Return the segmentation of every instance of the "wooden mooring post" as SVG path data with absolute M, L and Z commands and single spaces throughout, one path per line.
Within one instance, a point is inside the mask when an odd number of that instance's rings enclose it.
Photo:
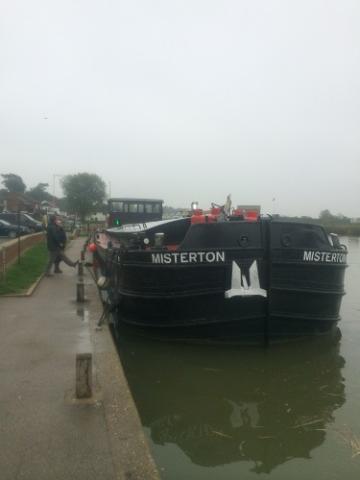
M 92 398 L 92 355 L 93 354 L 89 353 L 76 354 L 76 398 L 79 399 Z

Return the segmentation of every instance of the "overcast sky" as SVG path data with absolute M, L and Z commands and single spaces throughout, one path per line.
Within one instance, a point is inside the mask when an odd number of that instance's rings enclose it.
M 261 204 L 262 212 L 317 216 L 323 208 L 350 216 L 360 216 L 360 0 L 130 0 L 1 0 L 0 5 L 0 173 L 17 173 L 30 188 L 40 182 L 48 182 L 52 194 L 54 176 L 86 171 L 99 174 L 110 187 L 112 196 L 135 196 L 163 198 L 167 205 L 186 206 L 196 199 L 205 209 L 211 201 L 224 204 L 227 193 L 231 193 L 234 204 Z M 56 194 L 60 196 L 59 177 L 55 177 Z

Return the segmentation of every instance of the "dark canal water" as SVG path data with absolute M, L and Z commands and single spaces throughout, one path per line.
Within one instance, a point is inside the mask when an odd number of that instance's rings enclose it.
M 338 337 L 316 338 L 274 345 L 267 349 L 253 346 L 212 346 L 173 344 L 120 335 L 119 348 L 127 378 L 140 414 L 142 423 L 162 478 L 168 480 L 228 480 L 251 479 L 260 475 L 275 479 L 360 479 L 360 244 L 358 239 L 341 239 L 349 248 L 349 267 L 346 273 L 346 292 L 342 306 L 342 320 L 339 325 L 341 333 Z

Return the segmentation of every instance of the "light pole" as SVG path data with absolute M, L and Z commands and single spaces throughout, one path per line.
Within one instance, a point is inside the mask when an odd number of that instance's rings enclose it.
M 59 174 L 53 174 L 53 197 L 55 197 L 56 183 L 56 178 L 61 178 L 65 175 Z

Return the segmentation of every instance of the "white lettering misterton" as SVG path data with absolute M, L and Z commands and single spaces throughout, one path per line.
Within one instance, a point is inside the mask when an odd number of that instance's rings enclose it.
M 203 252 L 199 252 L 186 252 L 152 253 L 151 256 L 152 263 L 157 264 L 184 264 L 207 263 L 225 263 L 225 251 L 213 251 Z
M 308 262 L 312 262 L 335 263 L 346 263 L 346 253 L 337 252 L 337 253 L 328 252 L 314 251 L 304 251 L 303 256 L 303 260 Z
M 303 260 L 306 261 L 313 261 L 314 253 L 313 251 L 304 251 L 304 255 Z
M 213 263 L 214 262 L 216 257 L 214 252 L 207 252 L 205 257 L 207 262 L 209 263 Z

